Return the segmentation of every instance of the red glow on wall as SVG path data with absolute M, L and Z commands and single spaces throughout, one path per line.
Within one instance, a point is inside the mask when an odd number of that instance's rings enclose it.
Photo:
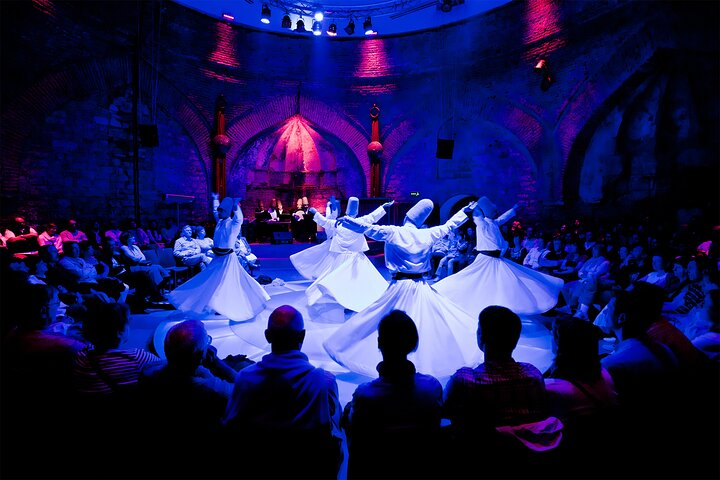
M 385 47 L 384 39 L 373 39 L 359 42 L 360 58 L 357 66 L 354 72 L 354 77 L 367 78 L 376 78 L 386 76 L 390 74 L 390 69 L 391 65 Z
M 53 0 L 33 0 L 33 6 L 38 10 L 50 16 L 56 16 L 56 12 L 55 3 Z
M 215 48 L 210 55 L 209 60 L 218 64 L 233 67 L 240 67 L 235 47 L 238 43 L 236 39 L 236 34 L 232 27 L 224 23 L 215 23 L 215 37 L 216 43 Z
M 309 122 L 300 115 L 293 115 L 281 128 L 280 138 L 273 149 L 270 168 L 276 171 L 295 172 L 307 173 L 321 171 L 320 155 L 315 141 L 320 135 L 310 126 Z
M 561 9 L 560 4 L 555 0 L 528 0 L 525 4 L 525 12 L 523 36 L 523 43 L 525 45 L 542 40 L 557 33 L 562 30 Z

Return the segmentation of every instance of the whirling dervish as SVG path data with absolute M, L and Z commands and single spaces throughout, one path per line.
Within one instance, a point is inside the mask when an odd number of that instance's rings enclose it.
M 181 311 L 202 314 L 217 312 L 234 321 L 250 320 L 263 310 L 270 297 L 263 287 L 244 270 L 234 252 L 233 248 L 243 223 L 243 215 L 239 205 L 240 200 L 227 197 L 220 204 L 217 194 L 213 194 L 213 214 L 217 223 L 213 239 L 214 245 L 212 249 L 215 256 L 205 269 L 168 294 L 169 302 Z
M 421 228 L 435 206 L 430 199 L 422 199 L 407 212 L 402 226 L 368 225 L 351 218 L 339 219 L 343 227 L 365 235 L 370 238 L 385 242 L 385 264 L 394 277 L 384 294 L 368 307 L 353 315 L 332 334 L 322 345 L 333 359 L 351 371 L 372 377 L 377 377 L 376 367 L 382 359 L 377 342 L 377 328 L 381 318 L 394 309 L 405 311 L 416 323 L 419 334 L 418 349 L 407 357 L 415 364 L 417 371 L 438 377 L 451 376 L 459 367 L 478 364 L 484 357 L 477 347 L 476 338 L 477 320 L 436 291 L 425 279 L 425 274 L 431 270 L 432 245 L 465 222 L 475 205 L 474 201 L 456 213 L 442 225 L 426 228 Z
M 289 258 L 296 270 L 305 278 L 309 280 L 316 280 L 331 262 L 333 257 L 329 255 L 329 251 L 332 238 L 335 232 L 335 224 L 331 222 L 327 222 L 324 228 L 327 239 L 321 243 L 292 254 Z M 328 220 L 333 220 L 337 219 L 339 212 L 340 204 L 333 194 L 326 204 L 325 217 Z
M 385 203 L 369 214 L 357 218 L 360 200 L 356 197 L 349 197 L 345 216 L 338 220 L 327 218 L 311 207 L 308 212 L 313 215 L 314 221 L 322 227 L 334 230 L 328 253 L 329 258 L 325 263 L 324 269 L 306 291 L 308 305 L 312 306 L 317 303 L 336 303 L 349 310 L 359 311 L 379 298 L 387 288 L 388 283 L 364 253 L 370 249 L 364 235 L 344 227 L 340 222 L 344 218 L 356 219 L 363 224 L 374 224 L 386 214 L 388 208 L 393 205 L 393 201 Z
M 562 279 L 531 269 L 505 258 L 503 254 L 509 245 L 500 232 L 501 225 L 514 217 L 520 205 L 516 205 L 498 217 L 498 208 L 486 197 L 480 197 L 473 212 L 473 220 L 476 225 L 476 245 L 477 255 L 473 263 L 461 270 L 437 282 L 434 288 L 476 318 L 483 309 L 490 305 L 498 305 L 506 307 L 519 315 L 530 315 L 544 313 L 555 306 L 564 283 Z

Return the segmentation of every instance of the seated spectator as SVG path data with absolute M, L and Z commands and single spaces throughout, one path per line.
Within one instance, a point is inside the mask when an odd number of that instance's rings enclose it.
M 79 243 L 83 241 L 88 241 L 89 239 L 87 235 L 83 231 L 78 229 L 77 220 L 70 218 L 67 224 L 67 229 L 60 232 L 60 237 L 63 242 L 68 241 L 74 241 Z M 101 238 L 96 239 L 97 243 L 93 246 L 100 246 Z
M 97 273 L 96 280 L 100 286 L 100 290 L 106 293 L 117 302 L 125 302 L 130 288 L 121 280 L 115 276 L 111 275 L 109 266 L 99 260 L 95 255 L 95 249 L 89 241 L 84 241 L 79 243 L 80 249 L 80 257 L 89 265 L 94 267 Z
M 104 232 L 103 236 L 113 238 L 117 242 L 122 243 L 120 238 L 123 232 L 120 228 L 119 223 L 116 219 L 110 219 L 108 229 Z
M 479 315 L 477 338 L 478 346 L 485 354 L 485 362 L 475 367 L 463 367 L 451 376 L 444 389 L 444 414 L 451 422 L 452 448 L 456 450 L 459 459 L 481 452 L 493 461 L 484 464 L 484 472 L 490 479 L 507 470 L 507 462 L 515 461 L 514 472 L 522 477 L 529 472 L 519 471 L 520 466 L 532 470 L 539 458 L 534 453 L 551 450 L 560 444 L 562 422 L 554 417 L 548 417 L 546 388 L 542 374 L 534 365 L 514 361 L 512 354 L 520 337 L 522 323 L 519 317 L 508 308 L 500 306 L 487 306 Z M 466 478 L 476 467 L 456 465 L 461 471 L 452 472 Z
M 541 267 L 540 262 L 540 258 L 548 252 L 542 237 L 538 236 L 530 239 L 525 245 L 528 251 L 523 260 L 523 265 L 534 270 L 539 270 Z
M 152 219 L 148 224 L 148 228 L 145 229 L 145 233 L 147 234 L 151 247 L 152 246 L 157 249 L 165 248 L 165 245 L 158 224 L 157 220 Z
M 461 269 L 459 263 L 468 252 L 468 243 L 463 237 L 461 232 L 451 229 L 446 238 L 444 254 L 439 260 L 435 274 L 437 280 L 441 279 L 458 271 Z M 436 252 L 434 248 L 433 254 Z
M 94 247 L 100 247 L 103 243 L 104 233 L 99 222 L 95 220 L 88 226 L 87 232 L 88 240 L 92 243 Z
M 55 245 L 59 253 L 59 254 L 63 254 L 63 241 L 61 237 L 57 231 L 58 229 L 56 223 L 48 223 L 44 231 L 38 236 L 37 240 L 39 246 L 49 245 L 50 244 Z
M 349 453 L 348 478 L 372 478 L 382 471 L 382 476 L 390 478 L 438 478 L 441 473 L 436 462 L 441 454 L 440 429 L 442 410 L 442 386 L 435 377 L 416 372 L 414 364 L 406 357 L 418 347 L 418 333 L 414 322 L 405 312 L 394 310 L 382 318 L 378 326 L 378 345 L 384 360 L 378 365 L 379 379 L 361 384 L 356 388 L 351 401 L 345 406 L 342 422 L 347 437 Z
M 212 250 L 214 243 L 213 238 L 206 236 L 206 229 L 203 225 L 195 227 L 195 236 L 197 241 L 201 248 L 202 253 L 211 259 L 215 256 L 214 252 Z
M 173 256 L 179 260 L 184 266 L 193 267 L 197 266 L 201 271 L 205 269 L 212 259 L 204 254 L 200 245 L 195 238 L 192 237 L 193 229 L 190 225 L 185 225 L 181 231 L 181 236 L 175 242 L 173 249 Z
M 586 260 L 586 256 L 580 253 L 577 241 L 571 240 L 565 243 L 565 256 L 559 266 L 552 270 L 552 275 L 563 279 L 567 283 L 578 280 L 578 272 Z
M 176 224 L 172 217 L 168 217 L 165 219 L 165 223 L 163 227 L 161 227 L 160 232 L 165 248 L 172 248 L 175 240 L 178 233 L 179 228 Z
M 603 255 L 604 250 L 602 245 L 598 244 L 594 244 L 592 248 L 592 257 L 588 259 L 578 271 L 578 280 L 565 284 L 562 290 L 562 294 L 568 308 L 575 309 L 575 315 L 580 318 L 588 321 L 588 313 L 590 306 L 594 304 L 600 287 L 602 280 L 610 270 L 611 264 Z
M 511 228 L 512 236 L 512 245 L 505 251 L 504 256 L 509 259 L 518 264 L 522 265 L 526 256 L 528 251 L 523 245 L 524 238 L 522 228 Z
M 149 262 L 139 247 L 137 247 L 135 237 L 132 232 L 124 232 L 121 237 L 120 255 L 121 261 L 125 268 L 132 272 L 139 272 L 146 276 L 150 279 L 157 292 L 153 292 L 150 300 L 154 302 L 164 302 L 167 300 L 161 293 L 165 285 L 170 278 L 169 272 L 162 266 Z
M 114 282 L 106 282 L 103 284 L 98 283 L 98 272 L 94 266 L 86 262 L 80 255 L 80 246 L 75 242 L 71 241 L 64 244 L 65 254 L 58 263 L 58 268 L 62 273 L 64 279 L 63 284 L 66 288 L 72 292 L 79 292 L 83 294 L 92 294 L 96 296 L 100 299 L 107 302 L 117 300 L 119 293 L 115 287 Z M 111 293 L 117 296 L 111 300 L 110 297 Z
M 138 455 L 137 436 L 146 427 L 140 424 L 142 406 L 138 396 L 138 381 L 144 365 L 160 361 L 159 357 L 141 348 L 126 348 L 124 344 L 128 338 L 130 313 L 127 305 L 120 303 L 101 304 L 91 303 L 83 320 L 83 334 L 92 346 L 78 352 L 75 361 L 72 380 L 75 397 L 73 412 L 82 433 L 85 468 L 105 470 L 112 463 L 114 475 L 128 478 L 137 474 L 141 459 Z M 107 442 L 97 440 L 101 438 L 113 438 L 113 448 L 108 448 Z
M 669 271 L 667 262 L 662 254 L 657 253 L 652 255 L 651 260 L 652 271 L 637 279 L 639 281 L 657 285 L 662 288 L 667 292 L 671 289 L 671 279 L 672 275 Z
M 260 267 L 257 256 L 253 253 L 249 244 L 244 236 L 240 235 L 237 239 L 234 248 L 236 254 L 241 264 L 250 275 L 253 275 L 254 270 Z
M 216 443 L 219 439 L 221 420 L 230 397 L 237 372 L 219 359 L 202 322 L 197 320 L 187 320 L 174 325 L 168 332 L 164 341 L 164 351 L 168 361 L 146 364 L 139 378 L 139 390 L 143 405 L 143 424 L 151 431 L 158 442 L 155 448 L 149 450 L 148 473 L 155 478 L 162 476 L 202 478 L 207 476 L 207 458 L 218 452 Z M 193 444 L 194 454 L 182 462 L 158 462 L 157 458 L 167 458 Z
M 146 249 L 151 248 L 149 235 L 145 231 L 133 218 L 127 219 L 125 231 L 131 231 L 135 234 L 137 245 L 142 249 Z
M 237 433 L 253 440 L 243 446 L 243 472 L 247 477 L 302 478 L 336 478 L 342 459 L 340 420 L 342 407 L 339 401 L 337 383 L 334 375 L 310 364 L 306 355 L 301 350 L 305 336 L 304 320 L 300 312 L 288 305 L 281 305 L 270 314 L 265 336 L 271 347 L 271 353 L 264 356 L 260 362 L 245 368 L 238 373 L 223 421 L 228 431 L 228 438 L 236 438 Z M 277 452 L 283 452 L 283 461 L 278 461 Z
M 540 264 L 539 270 L 544 273 L 551 274 L 553 270 L 561 266 L 566 254 L 562 238 L 559 236 L 555 236 L 548 244 L 548 246 L 538 260 L 539 266 Z
M 70 395 L 70 380 L 75 355 L 87 345 L 83 342 L 59 333 L 52 332 L 49 327 L 56 317 L 57 307 L 60 302 L 57 289 L 51 286 L 36 284 L 25 284 L 16 291 L 17 297 L 13 300 L 22 307 L 22 314 L 14 318 L 16 326 L 3 336 L 1 374 L 3 397 L 1 405 L 2 410 L 3 448 L 3 475 L 12 478 L 56 478 L 70 472 L 68 466 L 72 461 L 66 449 L 58 447 L 68 442 L 68 434 L 74 426 L 72 416 L 67 414 L 72 402 Z M 46 447 L 38 447 L 38 438 L 42 438 Z M 9 321 L 4 315 L 9 311 L 3 308 L 3 322 Z M 38 460 L 38 452 L 42 453 L 42 459 Z
M 37 250 L 37 243 L 38 233 L 34 228 L 26 223 L 25 218 L 17 215 L 5 230 L 4 235 L 6 248 L 13 252 L 33 252 Z

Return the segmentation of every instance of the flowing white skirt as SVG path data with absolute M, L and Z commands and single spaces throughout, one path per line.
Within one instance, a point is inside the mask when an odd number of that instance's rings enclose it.
M 332 258 L 329 254 L 329 250 L 331 241 L 327 239 L 326 241 L 300 251 L 294 254 L 290 255 L 289 259 L 297 271 L 305 278 L 309 280 L 316 280 L 320 275 L 332 262 Z
M 543 313 L 551 309 L 557 304 L 558 296 L 564 284 L 564 280 L 528 268 L 504 258 L 495 258 L 479 253 L 473 263 L 458 272 L 447 277 L 434 284 L 434 288 L 462 308 L 476 320 L 480 312 L 489 305 L 499 305 L 507 307 L 519 315 L 530 315 Z
M 180 311 L 191 312 L 199 314 L 213 311 L 221 314 L 234 321 L 243 321 L 254 317 L 263 310 L 270 297 L 263 287 L 243 269 L 235 254 L 216 257 L 208 264 L 206 269 L 169 293 L 168 301 Z
M 440 377 L 450 376 L 458 369 L 465 366 L 475 367 L 484 359 L 476 341 L 477 319 L 472 317 L 441 295 L 423 280 L 404 279 L 391 282 L 384 294 L 370 306 L 352 316 L 333 333 L 323 344 L 326 351 L 334 360 L 351 371 L 371 377 L 377 377 L 376 365 L 383 359 L 377 345 L 377 328 L 382 317 L 394 309 L 403 310 L 415 321 L 419 335 L 418 349 L 407 357 L 414 363 L 418 372 Z
M 346 253 L 338 253 L 328 252 L 329 263 L 317 279 L 308 288 L 306 292 L 309 306 L 318 303 L 337 303 L 352 311 L 361 311 L 381 297 L 388 287 L 388 283 L 364 253 L 360 252 Z

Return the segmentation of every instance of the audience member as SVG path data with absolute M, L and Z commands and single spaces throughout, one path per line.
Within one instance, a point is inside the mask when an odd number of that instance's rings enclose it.
M 203 323 L 197 320 L 187 320 L 174 325 L 168 332 L 164 341 L 164 350 L 167 360 L 159 363 L 146 364 L 141 373 L 138 386 L 143 407 L 143 423 L 154 435 L 159 444 L 148 452 L 148 468 L 144 472 L 156 478 L 160 476 L 203 478 L 213 476 L 211 471 L 224 472 L 220 465 L 208 471 L 207 460 L 217 453 L 222 418 L 233 387 L 236 372 L 218 357 Z M 167 458 L 188 447 L 193 444 L 193 454 L 181 462 L 161 462 L 158 458 Z
M 197 240 L 193 236 L 193 228 L 189 225 L 185 225 L 181 231 L 181 236 L 175 242 L 173 248 L 173 256 L 181 261 L 182 264 L 189 267 L 193 267 L 197 266 L 200 270 L 204 270 L 208 264 L 212 259 L 204 254 L 200 245 Z
M 418 345 L 418 331 L 412 319 L 403 311 L 393 310 L 382 318 L 378 327 L 378 347 L 384 359 L 378 366 L 379 379 L 361 384 L 356 388 L 351 401 L 345 406 L 342 422 L 347 437 L 349 454 L 348 462 L 348 478 L 372 478 L 378 476 L 390 478 L 438 478 L 441 473 L 437 461 L 442 455 L 442 445 L 440 441 L 440 430 L 442 410 L 442 386 L 435 377 L 416 372 L 414 364 L 407 359 L 407 355 L 416 350 Z
M 160 232 L 165 248 L 172 248 L 176 237 L 178 233 L 179 228 L 175 221 L 172 217 L 168 217 L 165 219 L 165 223 L 163 227 L 161 227 Z
M 60 232 L 60 235 L 62 242 L 69 241 L 74 241 L 79 243 L 85 241 L 89 240 L 88 236 L 81 230 L 78 229 L 77 221 L 72 218 L 68 220 L 67 229 Z M 94 246 L 99 246 L 101 239 L 98 238 L 94 244 Z
M 57 232 L 58 229 L 56 223 L 48 223 L 44 231 L 38 236 L 37 240 L 39 246 L 49 245 L 50 244 L 55 245 L 58 251 L 62 256 L 63 252 L 63 241 L 61 237 Z
M 558 418 L 548 416 L 547 394 L 542 373 L 532 364 L 514 361 L 512 355 L 519 339 L 522 326 L 519 316 L 506 307 L 492 305 L 483 309 L 479 315 L 477 334 L 478 346 L 485 356 L 484 362 L 476 367 L 463 367 L 450 377 L 444 389 L 444 414 L 451 422 L 452 448 L 457 451 L 458 458 L 467 458 L 480 452 L 492 460 L 484 465 L 485 474 L 490 478 L 505 472 L 510 461 L 521 462 L 513 467 L 517 473 L 521 467 L 534 468 L 538 459 L 532 452 L 536 453 L 554 449 L 561 441 L 562 423 Z M 458 465 L 458 475 L 465 477 L 476 471 L 474 464 Z
M 151 281 L 156 291 L 152 291 L 150 300 L 154 302 L 163 302 L 167 300 L 162 294 L 162 290 L 170 276 L 169 272 L 162 266 L 148 261 L 141 249 L 137 247 L 135 237 L 132 232 L 124 232 L 121 237 L 120 247 L 121 261 L 125 268 L 132 272 L 139 272 L 147 276 Z
M 308 358 L 301 350 L 305 336 L 304 320 L 300 312 L 287 304 L 274 309 L 269 318 L 265 336 L 271 347 L 271 353 L 264 356 L 261 361 L 242 370 L 238 373 L 223 421 L 231 439 L 238 434 L 253 441 L 244 443 L 243 471 L 248 478 L 270 477 L 275 478 L 336 478 L 342 458 L 340 420 L 342 407 L 339 401 L 337 383 L 334 375 L 309 363 Z M 283 461 L 278 461 L 277 452 L 283 452 Z
M 103 236 L 113 238 L 116 242 L 121 243 L 121 236 L 123 232 L 120 228 L 117 220 L 113 218 L 109 220 L 108 227 Z

